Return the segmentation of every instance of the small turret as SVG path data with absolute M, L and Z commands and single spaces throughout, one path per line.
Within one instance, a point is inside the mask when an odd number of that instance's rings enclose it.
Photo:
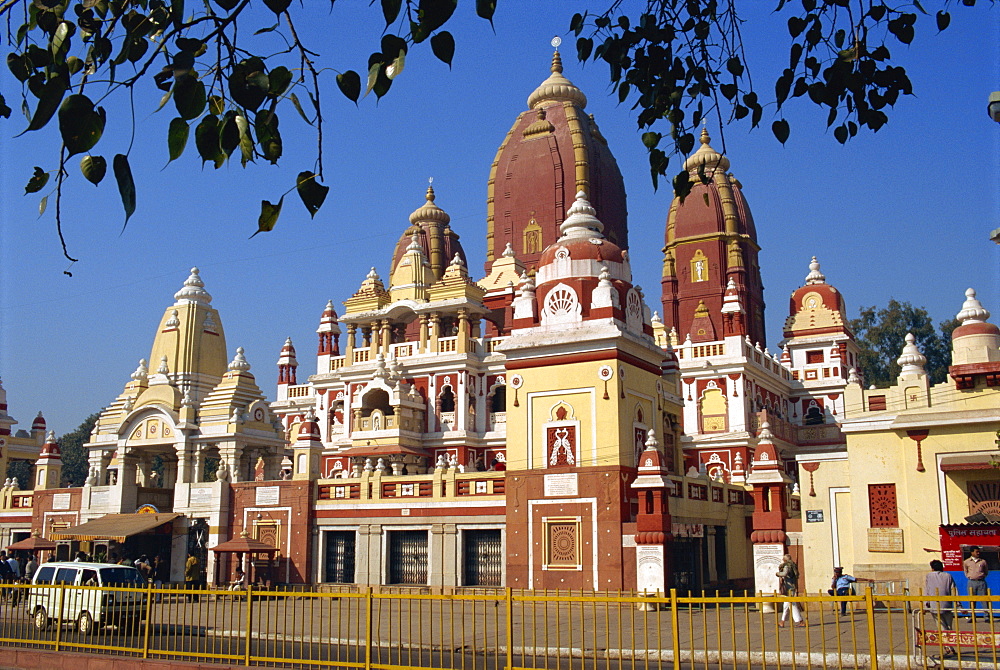
M 319 344 L 317 354 L 321 356 L 325 355 L 340 356 L 339 342 L 339 338 L 341 331 L 338 325 L 338 316 L 334 308 L 333 301 L 331 299 L 326 305 L 322 314 L 317 332 L 319 336 Z
M 297 384 L 296 375 L 296 369 L 298 365 L 294 347 L 291 338 L 287 337 L 283 346 L 277 363 L 278 369 L 278 379 L 277 383 L 280 385 L 287 384 L 293 385 Z
M 34 490 L 59 488 L 61 484 L 61 472 L 62 466 L 61 451 L 56 441 L 54 431 L 49 431 L 36 464 Z

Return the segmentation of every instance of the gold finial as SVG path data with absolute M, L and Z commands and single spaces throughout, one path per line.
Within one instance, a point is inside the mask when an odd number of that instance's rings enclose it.
M 563 68 L 561 58 L 558 49 L 562 42 L 561 37 L 555 35 L 550 42 L 551 46 L 555 49 L 553 56 L 551 68 L 551 72 L 556 73 L 563 73 Z
M 710 136 L 705 125 L 703 125 L 700 136 L 700 141 L 702 145 L 708 145 L 710 141 Z
M 433 183 L 433 177 L 428 178 L 428 186 L 426 194 L 426 201 L 433 203 L 435 199 L 435 195 L 434 190 L 432 185 Z

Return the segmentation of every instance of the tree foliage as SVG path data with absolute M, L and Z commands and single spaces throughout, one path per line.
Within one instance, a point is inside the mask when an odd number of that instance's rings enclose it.
M 932 321 L 925 308 L 918 308 L 909 303 L 891 299 L 886 307 L 880 309 L 874 306 L 860 309 L 859 316 L 850 323 L 860 349 L 859 364 L 865 383 L 885 388 L 895 382 L 901 369 L 897 362 L 905 343 L 905 335 L 913 333 L 916 345 L 927 359 L 925 368 L 933 385 L 946 380 L 951 360 L 951 331 L 960 324 L 955 318 L 939 323 L 939 329 L 935 329 Z
M 325 201 L 322 93 L 332 70 L 339 93 L 355 103 L 370 93 L 381 99 L 403 72 L 409 50 L 426 43 L 436 57 L 450 66 L 457 49 L 455 37 L 446 29 L 459 0 L 379 0 L 383 21 L 370 28 L 378 46 L 360 72 L 329 62 L 301 39 L 297 24 L 306 10 L 283 0 L 201 0 L 0 0 L 0 17 L 6 18 L 7 69 L 23 85 L 20 106 L 27 124 L 23 132 L 58 131 L 62 146 L 49 165 L 26 175 L 25 193 L 40 193 L 40 213 L 55 195 L 55 221 L 66 258 L 73 260 L 63 238 L 59 206 L 64 184 L 78 155 L 81 176 L 95 185 L 105 180 L 109 160 L 123 207 L 125 226 L 141 202 L 130 162 L 135 122 L 128 148 L 111 149 L 100 144 L 111 119 L 104 106 L 126 108 L 142 82 L 152 82 L 160 91 L 160 107 L 174 114 L 165 138 L 170 162 L 183 155 L 191 139 L 202 164 L 219 168 L 235 158 L 243 166 L 256 161 L 277 164 L 283 155 L 281 120 L 292 110 L 316 132 L 315 164 L 300 170 L 285 192 L 262 201 L 257 233 L 275 227 L 286 195 L 294 190 L 312 217 Z M 774 118 L 770 130 L 784 144 L 792 130 L 782 111 L 791 100 L 801 97 L 822 109 L 837 141 L 843 143 L 863 129 L 877 131 L 889 120 L 887 109 L 913 90 L 906 71 L 892 52 L 913 42 L 918 26 L 946 30 L 952 5 L 973 6 L 976 0 L 925 0 L 934 16 L 917 0 L 888 4 L 875 0 L 775 0 L 774 18 L 788 24 L 788 66 L 775 81 L 757 89 L 751 77 L 740 31 L 744 20 L 739 11 L 757 0 L 648 0 L 634 5 L 615 0 L 597 0 L 598 10 L 574 14 L 569 21 L 579 59 L 605 61 L 617 99 L 633 102 L 654 183 L 669 173 L 670 155 L 691 153 L 696 127 L 710 117 L 721 128 L 730 122 L 763 123 L 766 108 Z M 263 54 L 252 37 L 267 34 L 279 37 L 288 48 Z M 499 0 L 475 0 L 476 14 L 491 23 Z M 683 197 L 692 187 L 687 172 L 672 177 L 675 191 Z M 0 98 L 0 117 L 11 117 L 13 102 Z M 338 28 L 331 0 L 330 32 Z
M 94 413 L 89 416 L 72 432 L 62 435 L 58 441 L 60 446 L 62 463 L 63 462 L 61 484 L 66 487 L 75 487 L 84 485 L 88 473 L 89 463 L 86 450 L 84 446 L 89 440 L 94 427 L 99 417 L 99 413 Z

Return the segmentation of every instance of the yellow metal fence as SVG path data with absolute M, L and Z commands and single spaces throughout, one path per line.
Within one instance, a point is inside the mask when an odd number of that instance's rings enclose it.
M 388 592 L 363 589 L 195 590 L 171 588 L 116 589 L 92 587 L 7 585 L 0 592 L 0 646 L 267 667 L 466 670 L 635 670 L 787 668 L 797 670 L 856 668 L 905 669 L 939 667 L 1000 668 L 1000 596 L 947 598 L 897 594 L 787 597 L 752 595 L 679 596 L 675 591 L 660 598 L 629 594 L 498 590 L 436 594 L 398 589 Z M 955 607 L 954 631 L 939 629 L 938 619 L 947 620 L 949 605 Z M 794 625 L 800 612 L 803 626 Z

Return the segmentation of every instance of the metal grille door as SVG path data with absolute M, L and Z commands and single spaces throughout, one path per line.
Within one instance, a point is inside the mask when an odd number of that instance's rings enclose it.
M 354 531 L 326 531 L 325 570 L 324 581 L 335 583 L 355 583 L 355 549 L 356 535 Z
M 423 585 L 427 584 L 428 566 L 428 535 L 426 530 L 418 531 L 390 531 L 388 535 L 388 584 L 402 584 Z
M 502 586 L 502 567 L 503 559 L 501 533 L 500 529 L 485 529 L 481 530 L 464 530 L 463 584 L 467 586 Z

